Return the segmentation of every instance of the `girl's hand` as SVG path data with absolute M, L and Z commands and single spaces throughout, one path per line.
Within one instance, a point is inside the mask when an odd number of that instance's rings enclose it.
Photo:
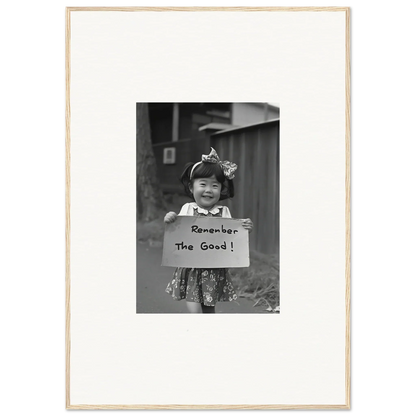
M 164 218 L 164 222 L 167 223 L 172 223 L 176 220 L 177 216 L 178 215 L 174 212 L 172 211 L 168 213 L 167 213 Z
M 242 227 L 246 229 L 250 232 L 251 232 L 253 228 L 253 224 L 251 220 L 252 219 L 246 218 L 248 219 L 244 219 L 242 225 L 244 226 Z

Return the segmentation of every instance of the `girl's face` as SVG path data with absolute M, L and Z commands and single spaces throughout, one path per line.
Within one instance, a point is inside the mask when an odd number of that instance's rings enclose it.
M 190 189 L 194 197 L 196 203 L 202 208 L 209 210 L 218 202 L 220 198 L 221 189 L 221 185 L 216 178 L 214 174 L 210 177 L 206 178 L 200 178 L 194 179 L 191 185 Z

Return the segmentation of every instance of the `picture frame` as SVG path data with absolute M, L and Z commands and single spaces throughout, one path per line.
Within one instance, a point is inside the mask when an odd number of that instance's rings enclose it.
M 166 164 L 175 164 L 176 162 L 176 148 L 174 147 L 166 147 L 165 149 L 164 147 L 163 159 L 163 163 Z
M 350 9 L 345 7 L 67 7 L 66 15 L 66 409 L 350 409 L 350 346 Z M 139 315 L 135 313 L 135 102 L 195 102 L 234 101 L 271 102 L 278 100 L 281 108 L 281 266 L 282 310 L 281 314 L 219 315 L 213 319 L 189 314 Z

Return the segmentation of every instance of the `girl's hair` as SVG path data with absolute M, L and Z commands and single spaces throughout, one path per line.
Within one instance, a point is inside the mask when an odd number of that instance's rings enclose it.
M 192 174 L 192 178 L 190 178 L 191 171 L 195 163 L 190 163 L 186 164 L 183 172 L 180 179 L 183 185 L 186 195 L 193 199 L 194 199 L 190 189 L 193 183 L 193 179 L 204 178 L 208 178 L 214 175 L 221 186 L 220 200 L 223 200 L 234 197 L 234 189 L 233 180 L 228 179 L 226 178 L 220 165 L 215 163 L 202 162 L 196 166 Z

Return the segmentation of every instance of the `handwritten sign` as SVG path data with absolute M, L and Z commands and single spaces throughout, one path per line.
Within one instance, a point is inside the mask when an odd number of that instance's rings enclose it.
M 162 266 L 208 268 L 237 267 L 249 267 L 249 252 L 248 231 L 242 227 L 242 220 L 226 218 L 210 217 L 178 216 L 175 222 L 166 224 L 164 238 Z

